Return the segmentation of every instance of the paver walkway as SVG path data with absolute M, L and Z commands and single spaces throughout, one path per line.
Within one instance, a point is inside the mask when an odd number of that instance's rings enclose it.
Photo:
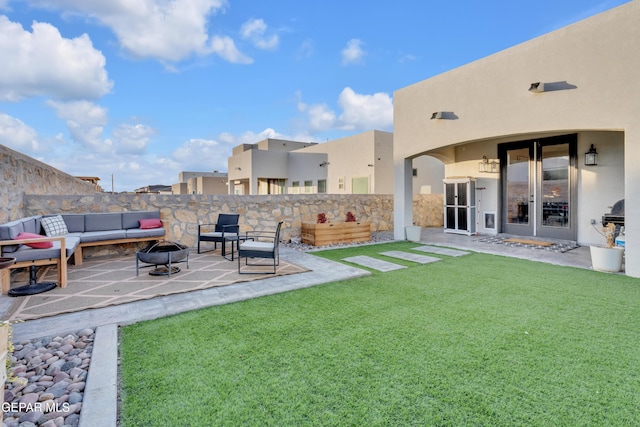
M 369 268 L 383 272 L 386 272 L 406 268 L 406 267 L 401 265 L 390 262 L 367 256 L 354 256 L 352 257 L 344 258 L 343 261 L 351 262 L 352 263 Z
M 441 258 L 439 258 L 423 255 L 402 251 L 387 251 L 380 254 L 391 257 L 409 261 L 421 264 L 426 264 L 434 262 L 441 261 Z
M 436 246 L 426 245 L 424 246 L 416 247 L 411 249 L 413 250 L 443 255 L 455 257 L 463 256 L 469 254 L 470 252 L 453 249 Z

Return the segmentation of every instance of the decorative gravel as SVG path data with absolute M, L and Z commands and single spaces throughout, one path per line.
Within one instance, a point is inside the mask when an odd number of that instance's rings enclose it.
M 76 333 L 61 337 L 42 338 L 14 343 L 15 348 L 10 356 L 12 363 L 12 371 L 17 380 L 6 382 L 3 407 L 4 425 L 8 427 L 29 427 L 33 426 L 54 427 L 78 426 L 84 393 L 85 383 L 88 373 L 95 334 L 94 329 L 86 328 Z

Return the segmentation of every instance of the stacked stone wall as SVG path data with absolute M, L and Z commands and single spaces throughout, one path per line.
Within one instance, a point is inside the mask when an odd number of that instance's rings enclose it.
M 327 194 L 242 196 L 236 195 L 175 195 L 95 193 L 91 195 L 70 196 L 36 195 L 28 194 L 24 196 L 24 216 L 57 213 L 118 212 L 148 210 L 159 210 L 168 232 L 167 239 L 193 247 L 197 244 L 198 224 L 215 223 L 219 213 L 238 213 L 241 231 L 273 230 L 278 221 L 284 221 L 282 235 L 284 241 L 300 236 L 302 222 L 315 221 L 319 213 L 325 213 L 329 221 L 344 221 L 348 211 L 352 212 L 358 220 L 370 222 L 372 232 L 393 230 L 393 195 L 343 195 Z M 417 195 L 414 199 L 414 216 L 416 224 L 426 227 L 442 226 L 442 195 Z M 90 257 L 90 247 L 85 254 Z M 102 251 L 106 248 L 94 248 Z
M 24 217 L 24 194 L 37 195 L 59 195 L 82 194 L 95 194 L 93 185 L 65 173 L 25 155 L 0 145 L 0 224 Z

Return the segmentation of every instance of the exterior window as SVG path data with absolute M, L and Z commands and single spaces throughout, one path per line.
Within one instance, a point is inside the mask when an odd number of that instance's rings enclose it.
M 318 180 L 318 193 L 326 193 L 327 191 L 326 184 L 326 180 L 324 179 L 322 180 Z
M 300 193 L 299 189 L 300 183 L 299 185 L 299 181 L 293 181 L 292 184 L 292 194 L 298 194 Z
M 312 188 L 313 182 L 312 180 L 305 180 L 304 183 L 305 189 L 305 193 L 310 193 L 312 192 Z
M 343 177 L 339 178 L 338 179 L 338 190 L 340 190 L 344 191 L 345 189 L 345 178 Z
M 358 177 L 352 179 L 352 194 L 368 194 L 369 192 L 369 184 L 368 177 Z

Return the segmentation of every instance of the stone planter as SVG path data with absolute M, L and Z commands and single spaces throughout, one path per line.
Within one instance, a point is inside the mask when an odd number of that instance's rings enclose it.
M 301 225 L 301 234 L 302 242 L 308 244 L 316 246 L 324 246 L 339 243 L 344 243 L 363 242 L 371 240 L 370 227 L 370 222 L 347 222 L 325 223 L 307 223 L 303 222 Z
M 593 269 L 598 271 L 609 272 L 619 272 L 622 268 L 624 249 L 620 247 L 616 247 L 610 248 L 598 246 L 590 246 L 590 251 Z

